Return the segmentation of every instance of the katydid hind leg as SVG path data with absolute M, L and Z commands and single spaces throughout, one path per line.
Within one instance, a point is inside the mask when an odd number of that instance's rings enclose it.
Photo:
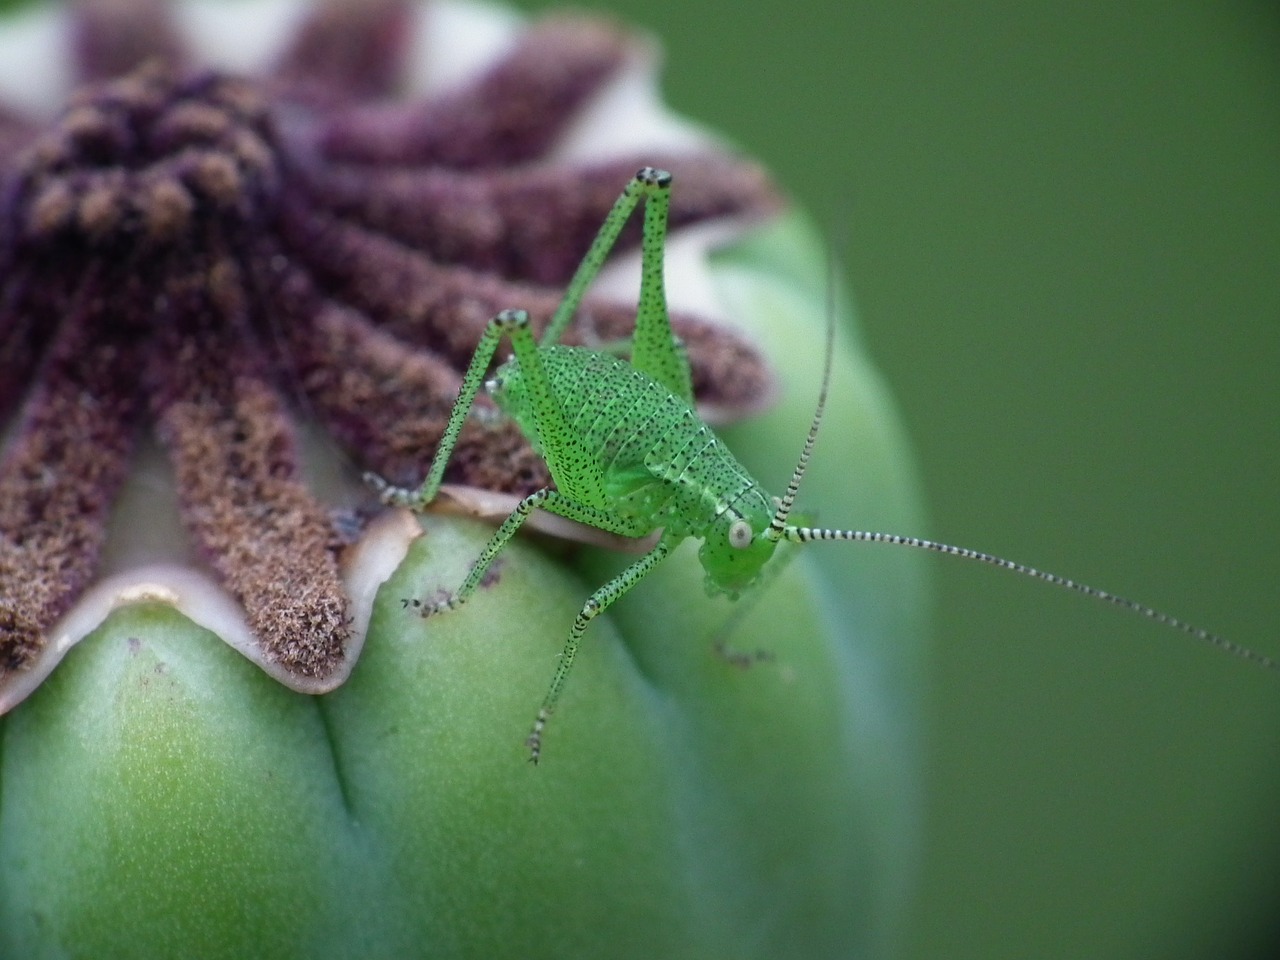
M 558 344 L 581 303 L 587 289 L 599 273 L 631 213 L 643 195 L 643 187 L 637 177 L 629 182 L 607 215 L 601 227 L 566 288 L 565 294 L 538 344 L 543 347 Z
M 642 246 L 641 287 L 631 348 L 631 365 L 667 387 L 671 392 L 687 401 L 692 401 L 691 377 L 687 359 L 672 334 L 666 302 L 664 275 L 665 246 L 672 177 L 668 172 L 650 167 L 639 169 L 616 201 L 566 289 L 565 294 L 540 342 L 543 347 L 558 343 L 579 307 L 587 289 L 599 273 L 637 203 L 644 200 L 644 220 Z
M 514 326 L 509 332 L 515 356 L 518 362 L 540 449 L 558 490 L 564 499 L 584 505 L 604 506 L 604 483 L 597 460 L 586 448 L 584 439 L 572 428 L 557 390 L 542 361 L 541 350 L 529 330 L 526 315 L 523 323 Z
M 669 173 L 651 168 L 645 168 L 637 173 L 637 179 L 645 185 L 645 201 L 642 252 L 641 283 L 631 357 L 631 365 L 664 385 L 673 394 L 690 403 L 693 399 L 691 375 L 685 351 L 672 332 L 665 294 L 664 267 L 666 238 L 672 178 Z

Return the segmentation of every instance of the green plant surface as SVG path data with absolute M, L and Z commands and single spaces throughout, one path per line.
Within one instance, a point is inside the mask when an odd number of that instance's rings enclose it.
M 924 596 L 917 557 L 901 556 L 867 566 L 839 546 L 807 548 L 735 623 L 732 604 L 706 597 L 695 550 L 683 548 L 591 628 L 537 767 L 527 763 L 524 737 L 575 611 L 618 556 L 520 537 L 466 607 L 425 620 L 404 609 L 402 599 L 459 582 L 492 529 L 476 522 L 430 516 L 408 559 L 380 593 L 365 650 L 349 682 L 332 694 L 312 698 L 285 690 L 221 642 L 162 605 L 126 606 L 72 650 L 48 682 L 0 722 L 0 957 L 424 957 L 883 957 L 895 937 L 916 861 L 919 818 L 918 690 Z M 794 265 L 822 273 L 823 248 L 794 214 L 718 257 L 714 279 L 738 316 L 779 359 L 783 402 L 768 417 L 729 431 L 750 467 L 786 477 L 812 409 L 827 303 Z M 820 456 L 805 492 L 817 503 L 833 503 L 854 489 L 901 523 L 916 521 L 908 457 L 879 381 L 852 349 L 841 348 L 828 430 L 857 440 L 860 457 Z M 715 653 L 725 623 L 731 645 L 768 656 L 746 669 Z

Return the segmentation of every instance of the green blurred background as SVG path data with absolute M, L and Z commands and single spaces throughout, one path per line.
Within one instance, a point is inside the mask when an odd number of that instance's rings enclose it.
M 879 0 L 691 3 L 676 0 L 594 2 L 660 34 L 668 51 L 664 87 L 676 108 L 721 128 L 759 158 L 848 246 L 842 255 L 872 350 L 900 400 L 921 464 L 932 521 L 928 534 L 1007 555 L 1133 596 L 1280 656 L 1280 185 L 1280 17 L 1269 4 L 1239 0 L 1167 0 L 1161 3 L 940 2 Z M 939 559 L 927 822 L 920 891 L 903 952 L 911 958 L 1221 958 L 1271 955 L 1280 909 L 1280 678 L 1117 611 L 1002 574 Z M 864 505 L 821 503 L 823 522 L 859 524 Z
M 905 2 L 615 0 L 596 4 L 660 34 L 667 48 L 666 91 L 675 107 L 723 130 L 756 155 L 837 235 L 871 348 L 898 396 L 919 457 L 933 523 L 924 533 L 1006 555 L 1128 594 L 1279 656 L 1280 482 L 1280 14 L 1262 0 L 1167 0 L 1163 3 Z M 1125 614 L 996 572 L 938 559 L 937 638 L 929 702 L 929 803 L 920 888 L 903 951 L 910 958 L 1225 958 L 1271 955 L 1280 898 L 1280 679 Z M 823 521 L 859 525 L 866 505 L 821 503 Z

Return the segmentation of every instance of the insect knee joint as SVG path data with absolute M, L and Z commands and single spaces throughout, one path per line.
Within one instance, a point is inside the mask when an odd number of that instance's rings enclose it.
M 520 309 L 507 309 L 498 313 L 491 322 L 505 332 L 529 326 L 529 316 L 526 310 Z
M 672 182 L 672 176 L 668 171 L 649 166 L 645 166 L 639 169 L 635 175 L 635 179 L 641 186 L 651 189 L 668 189 Z

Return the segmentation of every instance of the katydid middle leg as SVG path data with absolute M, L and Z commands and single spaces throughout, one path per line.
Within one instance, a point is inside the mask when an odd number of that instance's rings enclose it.
M 583 636 L 591 621 L 605 611 L 648 575 L 671 551 L 681 538 L 664 535 L 650 551 L 599 588 L 589 597 L 576 617 L 558 663 L 551 685 L 538 712 L 533 728 L 525 743 L 530 749 L 530 761 L 537 764 L 540 756 L 542 733 L 556 705 Z

